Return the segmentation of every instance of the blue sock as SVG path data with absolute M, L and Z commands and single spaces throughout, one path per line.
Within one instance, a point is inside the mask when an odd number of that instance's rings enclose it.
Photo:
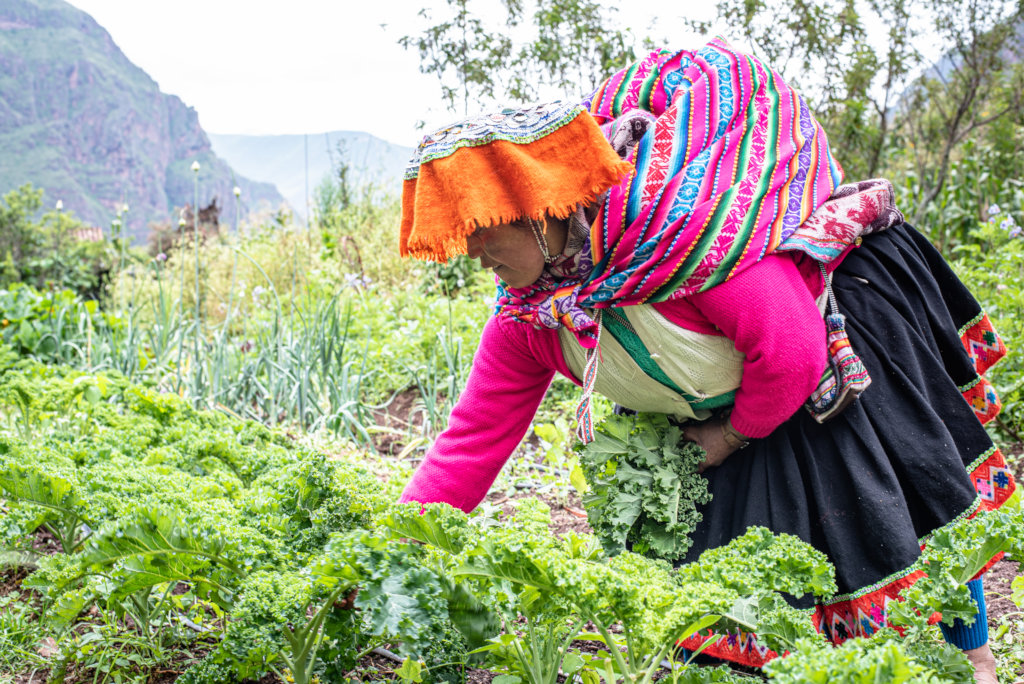
M 955 620 L 952 627 L 940 621 L 939 625 L 945 639 L 949 643 L 963 650 L 968 650 L 981 647 L 988 642 L 988 631 L 987 616 L 982 577 L 966 583 L 971 595 L 978 606 L 978 612 L 972 625 L 968 626 L 960 619 Z

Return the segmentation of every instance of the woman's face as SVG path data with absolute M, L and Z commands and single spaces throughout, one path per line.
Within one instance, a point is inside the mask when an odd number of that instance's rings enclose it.
M 528 286 L 537 280 L 543 271 L 545 264 L 544 257 L 532 229 L 526 222 L 510 224 L 499 224 L 495 226 L 480 228 L 466 238 L 467 244 L 467 253 L 470 258 L 479 259 L 482 267 L 492 269 L 495 274 L 511 288 L 520 288 Z

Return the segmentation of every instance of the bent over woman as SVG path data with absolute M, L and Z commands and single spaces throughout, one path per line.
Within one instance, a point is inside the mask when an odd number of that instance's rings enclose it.
M 592 431 L 588 398 L 595 391 L 632 410 L 665 412 L 686 423 L 685 435 L 706 449 L 705 475 L 713 498 L 704 508 L 687 561 L 758 526 L 798 536 L 826 554 L 835 567 L 840 594 L 815 607 L 817 626 L 835 641 L 870 633 L 886 623 L 886 605 L 917 578 L 911 571 L 923 537 L 952 521 L 1003 505 L 1014 492 L 1013 478 L 982 426 L 1000 407 L 982 373 L 1006 351 L 974 299 L 930 244 L 901 218 L 885 180 L 844 185 L 823 131 L 799 95 L 761 62 L 716 40 L 696 51 L 656 52 L 607 79 L 582 105 L 557 103 L 465 119 L 424 138 L 407 170 L 403 196 L 401 253 L 439 262 L 464 252 L 495 272 L 498 282 L 496 313 L 486 324 L 465 390 L 449 422 L 406 487 L 402 501 L 445 502 L 467 511 L 476 507 L 526 431 L 555 372 L 584 387 L 577 418 L 585 440 Z M 996 681 L 982 612 L 972 629 L 959 625 L 945 632 L 975 663 L 978 681 Z M 770 654 L 749 634 L 717 640 L 705 653 L 745 664 L 761 665 Z M 849 361 L 842 329 L 827 328 L 822 315 L 837 306 L 845 316 L 845 334 L 862 363 L 847 378 L 825 373 L 831 352 Z M 971 589 L 984 611 L 979 578 Z

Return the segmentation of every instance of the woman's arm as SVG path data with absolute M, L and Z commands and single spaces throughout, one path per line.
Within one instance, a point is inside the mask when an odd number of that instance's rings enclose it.
M 530 344 L 529 333 L 542 334 L 531 330 L 528 325 L 493 316 L 485 326 L 466 386 L 450 416 L 448 427 L 437 439 L 403 492 L 400 501 L 444 502 L 468 512 L 481 502 L 502 467 L 523 438 L 554 375 L 552 342 L 557 346 L 557 335 L 545 337 L 542 345 Z
M 815 388 L 827 363 L 827 355 L 824 323 L 806 282 L 789 254 L 774 254 L 723 283 L 689 298 L 702 314 L 736 345 L 745 358 L 741 383 L 730 420 L 737 432 L 752 438 L 765 437 L 795 413 Z

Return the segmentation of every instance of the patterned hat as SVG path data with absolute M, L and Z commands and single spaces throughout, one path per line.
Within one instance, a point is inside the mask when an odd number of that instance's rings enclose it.
M 590 115 L 579 105 L 556 102 L 467 118 L 424 137 L 408 165 L 404 177 L 400 247 L 401 255 L 442 262 L 457 254 L 466 254 L 466 237 L 479 227 L 508 223 L 525 218 L 542 219 L 545 214 L 565 218 L 580 204 L 589 204 L 633 169 L 631 164 L 620 159 Z

